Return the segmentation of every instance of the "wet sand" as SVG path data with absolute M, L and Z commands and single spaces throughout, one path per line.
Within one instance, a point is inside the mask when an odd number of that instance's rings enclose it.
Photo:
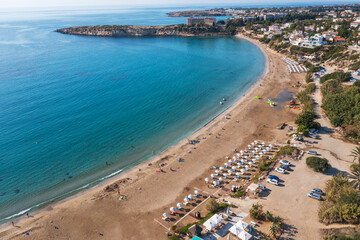
M 225 156 L 229 155 L 235 149 L 241 149 L 255 139 L 273 143 L 282 143 L 286 137 L 283 131 L 277 130 L 278 126 L 284 122 L 294 121 L 296 114 L 283 107 L 279 109 L 273 108 L 266 104 L 266 98 L 274 98 L 286 88 L 293 92 L 299 91 L 292 87 L 296 82 L 304 80 L 304 74 L 290 74 L 286 65 L 281 59 L 281 55 L 275 53 L 257 42 L 267 57 L 267 71 L 261 80 L 225 112 L 194 134 L 188 139 L 199 139 L 200 143 L 194 145 L 188 144 L 186 139 L 175 145 L 156 157 L 133 168 L 92 188 L 57 203 L 52 204 L 40 210 L 30 214 L 31 218 L 23 217 L 14 220 L 16 227 L 12 227 L 10 223 L 2 225 L 0 239 L 14 239 L 23 238 L 24 232 L 29 232 L 27 239 L 167 239 L 165 232 L 173 223 L 162 222 L 161 217 L 163 212 L 168 211 L 170 206 L 174 206 L 187 195 L 194 192 L 194 187 L 204 190 L 208 190 L 203 178 L 210 176 L 210 169 L 213 165 L 225 162 Z M 164 172 L 155 172 L 160 170 L 159 163 L 166 164 L 161 168 Z M 126 199 L 119 200 L 120 194 L 127 195 Z M 259 95 L 262 99 L 254 99 L 255 95 Z M 158 219 L 164 226 L 153 220 Z M 184 162 L 179 162 L 178 158 L 183 158 Z M 225 119 L 226 114 L 231 119 Z

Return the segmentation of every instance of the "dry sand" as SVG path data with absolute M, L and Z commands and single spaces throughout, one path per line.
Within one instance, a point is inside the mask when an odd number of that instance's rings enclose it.
M 279 109 L 272 108 L 265 102 L 268 97 L 274 98 L 285 88 L 296 91 L 292 86 L 298 81 L 304 80 L 304 74 L 290 74 L 287 67 L 279 55 L 258 43 L 268 58 L 267 73 L 252 89 L 227 111 L 195 134 L 190 139 L 198 138 L 202 141 L 194 147 L 183 141 L 152 160 L 150 167 L 148 161 L 122 174 L 80 194 L 30 214 L 32 217 L 28 218 L 24 217 L 14 220 L 16 227 L 12 227 L 9 223 L 2 226 L 0 234 L 0 239 L 14 239 L 23 238 L 24 232 L 30 232 L 28 239 L 142 239 L 167 239 L 165 234 L 166 230 L 172 223 L 168 223 L 161 220 L 161 215 L 190 193 L 193 193 L 195 187 L 202 189 L 208 189 L 203 179 L 209 176 L 211 165 L 225 161 L 224 157 L 232 152 L 235 148 L 240 149 L 256 139 L 274 143 L 284 142 L 285 138 L 284 132 L 275 129 L 283 122 L 294 121 L 296 115 L 285 108 Z M 108 192 L 103 189 L 111 183 L 120 186 L 120 193 L 126 195 L 128 199 L 119 201 L 119 190 Z M 165 162 L 164 173 L 156 173 L 160 162 Z M 264 98 L 260 100 L 254 99 L 255 94 Z M 231 119 L 227 120 L 223 116 L 231 114 Z M 180 157 L 185 158 L 184 162 L 177 161 Z M 165 227 L 153 220 L 158 219 Z

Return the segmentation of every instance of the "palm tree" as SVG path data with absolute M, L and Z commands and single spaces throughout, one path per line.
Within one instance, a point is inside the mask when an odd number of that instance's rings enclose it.
M 360 165 L 360 147 L 355 147 L 357 148 L 353 149 L 350 155 L 351 156 L 353 157 L 353 161 L 358 161 Z
M 352 173 L 350 173 L 348 177 L 349 177 L 350 182 L 354 188 L 360 190 L 360 171 L 359 169 L 355 169 Z

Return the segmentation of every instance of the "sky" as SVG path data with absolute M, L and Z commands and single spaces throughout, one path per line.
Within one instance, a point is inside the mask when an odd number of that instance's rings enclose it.
M 4 9 L 11 8 L 25 8 L 32 7 L 36 8 L 59 7 L 78 7 L 101 6 L 132 6 L 139 5 L 143 6 L 145 5 L 150 6 L 154 5 L 175 6 L 198 5 L 216 5 L 220 6 L 222 4 L 226 5 L 233 4 L 235 6 L 240 4 L 243 5 L 247 3 L 254 5 L 254 3 L 263 3 L 267 5 L 274 4 L 285 4 L 289 2 L 294 3 L 308 3 L 314 6 L 314 3 L 318 3 L 320 5 L 323 3 L 353 3 L 357 1 L 335 0 L 329 0 L 325 1 L 315 0 L 292 0 L 288 1 L 284 0 L 262 0 L 258 1 L 250 0 L 186 0 L 0 0 L 0 11 L 3 7 Z

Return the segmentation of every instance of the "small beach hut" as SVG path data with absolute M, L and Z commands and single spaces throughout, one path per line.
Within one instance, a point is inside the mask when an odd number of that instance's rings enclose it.
M 213 221 L 211 220 L 213 219 L 209 219 L 203 224 L 205 228 L 209 231 L 210 231 L 214 228 L 215 228 L 217 224 Z

